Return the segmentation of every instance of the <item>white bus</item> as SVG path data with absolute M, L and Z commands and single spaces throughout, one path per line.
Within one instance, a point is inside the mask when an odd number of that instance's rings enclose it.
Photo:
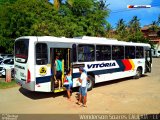
M 78 67 L 84 67 L 87 72 L 88 76 L 88 90 L 91 90 L 96 83 L 118 79 L 133 76 L 138 79 L 141 75 L 151 71 L 151 64 L 152 62 L 150 46 L 149 44 L 127 42 L 97 37 L 89 37 L 85 36 L 80 38 L 71 38 L 44 36 L 39 37 L 33 36 L 27 36 L 25 37 L 21 37 L 15 40 L 15 56 L 14 60 L 15 70 L 15 79 L 19 85 L 23 86 L 22 87 L 31 91 L 54 92 L 64 91 L 66 89 L 63 85 L 63 80 L 65 73 L 66 69 L 72 68 L 73 88 L 79 86 L 77 79 L 80 75 Z M 55 56 L 56 52 L 60 52 L 63 65 L 61 84 L 60 89 L 56 82 L 56 76 L 54 64 Z

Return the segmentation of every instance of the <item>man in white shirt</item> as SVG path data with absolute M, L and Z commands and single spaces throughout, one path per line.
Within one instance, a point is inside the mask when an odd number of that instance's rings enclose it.
M 78 77 L 78 80 L 81 84 L 79 90 L 79 102 L 78 100 L 77 104 L 80 104 L 81 101 L 83 101 L 83 105 L 81 106 L 86 107 L 86 103 L 87 99 L 86 101 L 87 95 L 87 74 L 83 68 L 81 67 L 80 66 L 79 71 L 81 75 L 79 79 Z

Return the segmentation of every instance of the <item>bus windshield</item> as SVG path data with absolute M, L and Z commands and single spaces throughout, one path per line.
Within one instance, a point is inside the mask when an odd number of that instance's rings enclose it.
M 27 62 L 28 56 L 28 51 L 29 43 L 29 39 L 20 39 L 16 41 L 15 44 L 15 58 L 16 62 L 25 63 Z

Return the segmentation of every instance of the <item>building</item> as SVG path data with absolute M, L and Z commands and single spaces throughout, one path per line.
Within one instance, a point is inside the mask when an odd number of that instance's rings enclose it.
M 141 28 L 142 33 L 143 31 L 144 37 L 149 38 L 149 39 L 154 45 L 154 50 L 153 48 L 152 52 L 153 50 L 152 55 L 158 57 L 160 56 L 160 34 L 159 36 L 160 30 L 157 32 L 158 31 L 154 31 L 150 29 L 151 27 L 151 25 L 147 25 L 149 26 L 143 26 L 145 27 Z

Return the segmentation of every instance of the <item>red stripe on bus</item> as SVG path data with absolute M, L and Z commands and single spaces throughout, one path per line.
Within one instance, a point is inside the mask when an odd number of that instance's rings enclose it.
M 132 66 L 129 60 L 126 59 L 122 60 L 122 61 L 125 67 L 125 71 L 133 69 L 132 68 Z

